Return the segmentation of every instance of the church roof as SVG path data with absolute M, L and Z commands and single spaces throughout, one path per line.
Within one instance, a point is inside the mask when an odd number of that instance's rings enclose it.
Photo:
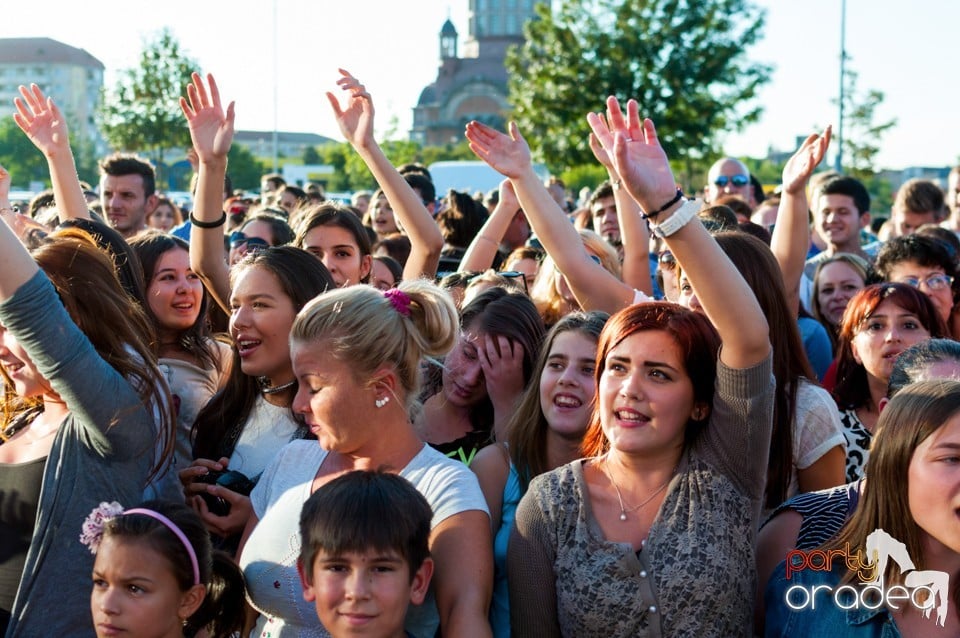
M 457 31 L 452 21 L 448 18 L 442 26 L 440 33 L 441 36 L 457 36 Z

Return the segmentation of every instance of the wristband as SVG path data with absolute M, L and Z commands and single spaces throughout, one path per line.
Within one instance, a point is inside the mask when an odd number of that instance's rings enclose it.
M 654 220 L 657 216 L 682 199 L 683 195 L 682 191 L 678 188 L 674 197 L 665 204 L 653 212 L 647 213 L 641 211 L 640 216 L 646 220 Z
M 222 216 L 218 220 L 210 222 L 206 222 L 198 220 L 191 211 L 189 215 L 189 220 L 193 226 L 205 229 L 212 229 L 221 227 L 225 224 L 227 217 L 226 213 L 222 211 Z
M 669 237 L 678 231 L 696 217 L 701 207 L 699 201 L 695 200 L 688 200 L 668 218 L 663 223 L 652 226 L 652 230 L 655 235 L 661 238 Z

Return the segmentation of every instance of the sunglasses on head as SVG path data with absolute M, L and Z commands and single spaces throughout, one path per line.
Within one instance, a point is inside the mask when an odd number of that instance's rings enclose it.
M 721 175 L 715 179 L 714 184 L 719 187 L 725 187 L 728 183 L 732 183 L 733 186 L 741 187 L 747 185 L 750 181 L 748 176 L 744 174 L 739 174 L 731 176 Z
M 658 261 L 659 267 L 663 270 L 673 270 L 676 266 L 676 259 L 673 254 L 669 251 L 665 251 L 659 254 Z
M 235 231 L 230 234 L 229 240 L 231 249 L 235 249 L 241 246 L 246 245 L 248 251 L 259 250 L 269 247 L 268 242 L 258 237 L 248 237 L 241 231 Z

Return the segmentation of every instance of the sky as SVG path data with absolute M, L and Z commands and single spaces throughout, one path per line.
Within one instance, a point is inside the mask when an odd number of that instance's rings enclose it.
M 48 37 L 88 51 L 106 65 L 106 85 L 114 84 L 117 70 L 136 67 L 144 42 L 168 26 L 188 55 L 199 63 L 201 71 L 214 73 L 224 98 L 236 100 L 238 129 L 310 132 L 342 140 L 324 93 L 336 89 L 337 68 L 346 68 L 365 84 L 375 100 L 377 136 L 405 137 L 421 90 L 435 79 L 439 63 L 439 29 L 449 16 L 460 34 L 461 47 L 467 32 L 468 0 L 351 0 L 347 2 L 324 0 L 164 0 L 146 3 L 114 0 L 55 1 L 41 9 L 29 2 L 5 2 L 0 37 Z M 890 0 L 846 0 L 846 47 L 849 68 L 859 72 L 859 88 L 882 90 L 886 99 L 876 114 L 878 122 L 896 118 L 898 124 L 884 137 L 877 164 L 882 168 L 954 165 L 960 157 L 960 137 L 954 124 L 960 83 L 951 77 L 948 59 L 960 20 L 960 3 L 952 0 L 915 0 L 907 4 Z M 797 138 L 831 122 L 836 130 L 839 79 L 841 0 L 754 0 L 766 10 L 765 37 L 747 52 L 751 59 L 773 65 L 772 76 L 758 98 L 765 110 L 760 122 L 722 136 L 724 151 L 733 156 L 763 157 L 769 149 L 793 150 Z

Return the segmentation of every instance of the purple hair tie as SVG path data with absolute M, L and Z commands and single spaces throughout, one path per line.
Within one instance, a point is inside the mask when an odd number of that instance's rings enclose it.
M 182 530 L 168 518 L 161 514 L 152 510 L 141 508 L 135 508 L 123 511 L 123 515 L 136 514 L 144 515 L 152 518 L 160 522 L 168 528 L 182 543 L 186 549 L 190 559 L 192 567 L 194 580 L 194 585 L 201 585 L 198 561 L 194 548 Z
M 404 317 L 409 317 L 411 313 L 410 307 L 411 303 L 411 299 L 406 293 L 399 289 L 395 288 L 391 288 L 383 293 L 394 309 Z

